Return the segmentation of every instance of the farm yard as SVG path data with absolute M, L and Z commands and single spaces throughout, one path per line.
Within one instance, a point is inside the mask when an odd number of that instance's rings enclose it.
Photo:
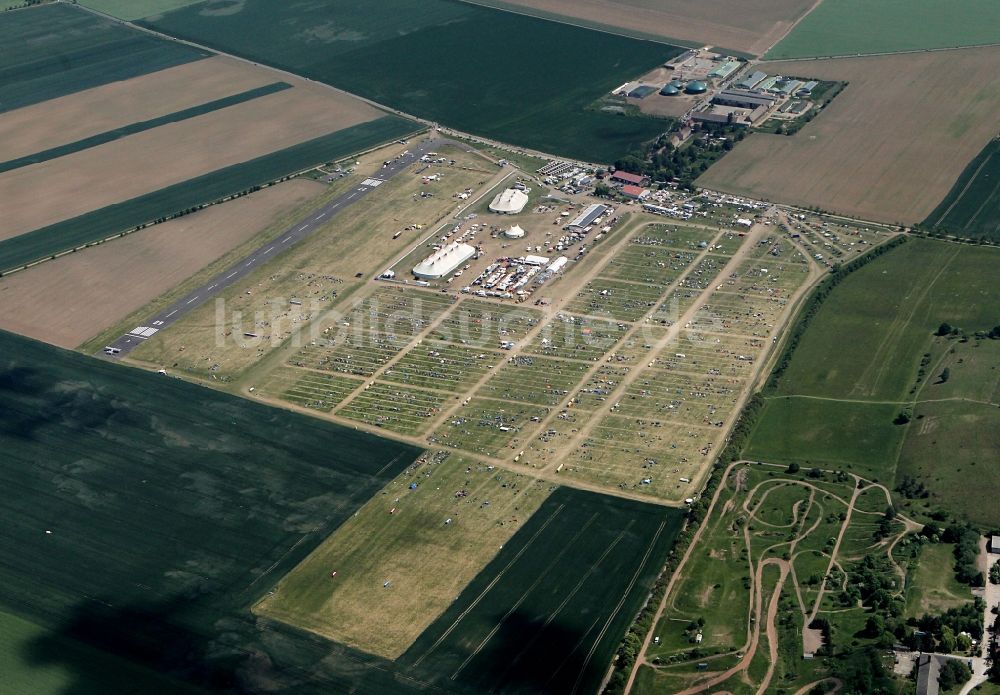
M 0 278 L 0 328 L 67 348 L 74 348 L 122 321 L 126 317 L 174 288 L 202 269 L 238 251 L 249 242 L 270 231 L 323 194 L 327 187 L 315 181 L 295 179 L 255 192 L 243 198 L 207 208 L 129 236 L 76 253 Z
M 923 221 L 922 225 L 939 231 L 973 239 L 1000 240 L 1000 137 L 990 142 L 983 150 L 966 168 L 958 178 L 953 188 L 935 210 Z
M 636 680 L 635 693 L 768 692 L 779 685 L 791 693 L 828 675 L 827 659 L 803 660 L 802 653 L 847 654 L 875 641 L 859 632 L 871 610 L 852 598 L 860 582 L 856 574 L 862 565 L 884 573 L 894 595 L 901 595 L 905 574 L 891 553 L 918 525 L 900 516 L 887 522 L 885 532 L 876 532 L 892 499 L 886 487 L 838 470 L 793 471 L 767 463 L 740 462 L 727 467 L 709 516 L 702 522 L 702 534 L 668 590 Z M 819 630 L 817 620 L 830 626 Z
M 419 2 L 396 0 L 352 8 L 343 3 L 295 4 L 250 0 L 216 12 L 211 3 L 192 5 L 141 21 L 142 25 L 322 81 L 387 106 L 461 130 L 543 152 L 589 161 L 608 162 L 662 133 L 665 121 L 647 118 L 626 118 L 591 108 L 593 102 L 618 85 L 681 53 L 680 47 L 630 38 L 450 0 Z M 520 57 L 530 55 L 537 68 L 524 66 Z M 261 43 L 256 38 L 265 27 L 271 40 Z
M 797 24 L 791 32 L 766 53 L 766 59 L 791 59 L 821 56 L 846 56 L 928 50 L 1000 43 L 1000 7 L 990 0 L 962 0 L 958 2 L 942 2 L 938 0 L 884 0 L 874 3 L 863 0 L 823 0 Z
M 990 270 L 998 260 L 996 249 L 913 239 L 848 275 L 823 302 L 776 381 L 764 392 L 765 407 L 745 452 L 748 457 L 778 462 L 837 467 L 893 486 L 909 475 L 932 490 L 927 499 L 900 500 L 901 508 L 912 514 L 925 514 L 936 508 L 985 524 L 998 522 L 991 504 L 969 504 L 992 486 L 996 470 L 985 465 L 994 449 L 997 396 L 996 341 L 984 337 L 995 323 L 996 296 Z M 958 335 L 934 336 L 942 322 L 961 328 Z
M 759 69 L 782 74 L 809 74 L 815 79 L 848 81 L 847 87 L 817 117 L 792 136 L 757 133 L 743 141 L 698 179 L 698 185 L 741 195 L 820 209 L 890 224 L 913 224 L 926 219 L 946 196 L 970 161 L 996 136 L 994 115 L 1000 106 L 1000 93 L 992 77 L 992 67 L 1000 57 L 1000 48 L 992 47 L 954 51 L 813 61 L 761 63 Z M 872 127 L 872 123 L 892 122 L 891 128 Z
M 247 611 L 283 573 L 295 565 L 362 504 L 417 458 L 420 450 L 250 402 L 178 380 L 104 363 L 1 332 L 0 397 L 5 415 L 0 433 L 5 459 L 2 492 L 6 523 L 0 572 L 5 588 L 3 608 L 48 630 L 52 637 L 35 637 L 32 651 L 37 662 L 80 667 L 65 642 L 79 640 L 164 674 L 181 673 L 204 684 L 241 681 L 248 690 L 281 682 L 302 692 L 324 691 L 295 673 L 300 659 L 318 664 L 317 647 L 328 657 L 330 650 L 269 626 L 267 638 Z M 268 667 L 239 668 L 242 659 L 210 648 L 220 638 L 243 654 L 267 655 Z
M 523 12 L 558 21 L 568 21 L 604 30 L 621 32 L 643 38 L 654 37 L 693 46 L 711 45 L 748 54 L 760 55 L 773 45 L 813 4 L 807 0 L 782 0 L 778 2 L 746 2 L 734 4 L 725 0 L 707 0 L 696 4 L 678 0 L 627 0 L 620 2 L 609 0 L 477 0 L 478 4 Z

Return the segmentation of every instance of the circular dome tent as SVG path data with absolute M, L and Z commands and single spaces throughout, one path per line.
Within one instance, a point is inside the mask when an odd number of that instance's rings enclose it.
M 504 234 L 507 238 L 512 239 L 519 239 L 525 237 L 525 230 L 518 225 L 514 225 L 505 231 Z
M 696 80 L 688 83 L 685 89 L 686 93 L 691 94 L 701 94 L 707 92 L 707 85 L 704 81 Z
M 659 91 L 660 95 L 669 96 L 674 96 L 678 94 L 680 90 L 672 84 L 667 84 Z

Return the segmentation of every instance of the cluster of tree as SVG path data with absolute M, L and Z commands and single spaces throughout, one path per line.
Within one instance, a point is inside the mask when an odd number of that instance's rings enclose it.
M 867 555 L 848 570 L 848 581 L 845 590 L 841 592 L 841 603 L 846 606 L 854 606 L 860 601 L 863 605 L 876 612 L 883 612 L 895 618 L 902 613 L 902 607 L 898 605 L 892 593 L 896 588 L 894 578 L 895 574 L 887 555 Z
M 971 648 L 972 639 L 981 639 L 983 632 L 983 614 L 986 608 L 985 603 L 981 598 L 977 598 L 972 602 L 967 603 L 960 607 L 953 607 L 939 615 L 925 614 L 919 618 L 908 621 L 911 627 L 917 628 L 905 637 L 904 641 L 909 647 L 926 651 L 938 650 L 947 652 L 966 651 Z
M 989 581 L 993 584 L 1000 584 L 1000 560 L 992 565 L 989 571 Z
M 895 490 L 908 499 L 925 499 L 929 497 L 929 492 L 923 484 L 911 475 L 904 475 Z
M 889 695 L 897 692 L 897 687 L 891 675 L 887 670 L 879 652 L 875 647 L 869 646 L 849 652 L 833 661 L 831 674 L 840 679 L 843 684 L 840 692 L 844 695 Z
M 776 389 L 791 360 L 793 354 L 803 334 L 833 289 L 852 273 L 883 254 L 905 242 L 907 237 L 900 235 L 885 244 L 879 246 L 846 264 L 834 266 L 830 275 L 825 278 L 810 295 L 791 330 L 785 346 L 772 371 L 766 386 L 772 390 Z
M 687 143 L 677 148 L 670 141 L 676 129 L 662 135 L 650 144 L 645 151 L 633 151 L 614 162 L 616 169 L 647 176 L 653 181 L 674 181 L 687 188 L 691 188 L 695 179 L 705 171 L 747 135 L 746 128 L 730 124 L 704 124 L 701 131 Z
M 941 337 L 951 335 L 958 335 L 960 328 L 952 326 L 946 322 L 942 322 L 939 326 L 934 335 Z
M 893 506 L 889 505 L 883 515 L 879 520 L 873 535 L 875 541 L 881 541 L 891 535 L 892 531 L 892 523 L 896 516 L 896 512 Z
M 939 671 L 938 682 L 942 690 L 946 691 L 958 685 L 966 683 L 971 677 L 972 673 L 965 661 L 958 659 L 947 659 L 940 667 Z
M 956 578 L 960 581 L 974 587 L 980 587 L 985 585 L 985 579 L 982 572 L 978 569 L 977 560 L 979 549 L 980 534 L 978 530 L 967 522 L 962 524 L 953 524 L 947 527 L 942 534 L 941 541 L 955 544 L 955 570 Z

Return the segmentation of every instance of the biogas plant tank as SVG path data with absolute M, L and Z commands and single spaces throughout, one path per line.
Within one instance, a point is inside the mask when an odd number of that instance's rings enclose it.
M 704 94 L 707 90 L 707 85 L 705 82 L 698 80 L 689 82 L 685 88 L 685 92 L 689 94 Z

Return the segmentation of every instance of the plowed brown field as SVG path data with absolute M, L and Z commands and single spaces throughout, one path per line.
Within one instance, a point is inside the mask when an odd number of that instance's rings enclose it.
M 808 206 L 887 223 L 914 223 L 924 219 L 948 192 L 963 169 L 997 133 L 1000 85 L 995 78 L 995 67 L 1000 59 L 1000 48 L 986 48 L 874 57 L 760 64 L 762 71 L 850 82 L 827 109 L 793 136 L 754 134 L 707 171 L 697 182 L 703 186 L 784 203 Z

